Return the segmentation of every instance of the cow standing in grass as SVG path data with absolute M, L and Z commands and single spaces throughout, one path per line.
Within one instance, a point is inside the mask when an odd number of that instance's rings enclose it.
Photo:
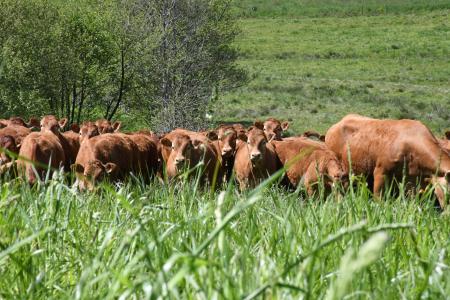
M 286 167 L 286 176 L 291 186 L 296 187 L 301 183 L 303 183 L 309 195 L 312 195 L 318 191 L 319 184 L 322 184 L 328 193 L 334 184 L 343 181 L 346 177 L 340 162 L 334 153 L 327 148 L 323 143 L 300 137 L 296 137 L 282 140 L 284 141 L 273 141 L 277 155 L 284 167 Z
M 166 170 L 168 178 L 172 179 L 186 171 L 195 167 L 202 162 L 201 171 L 201 182 L 220 185 L 222 181 L 223 174 L 221 164 L 222 163 L 220 155 L 212 143 L 211 139 L 218 139 L 214 132 L 198 133 L 189 131 L 182 129 L 177 129 L 163 137 L 160 141 L 162 146 L 163 157 L 166 164 Z
M 256 127 L 252 126 L 247 130 L 247 135 L 243 137 L 243 142 L 238 146 L 235 158 L 234 169 L 241 191 L 249 187 L 254 187 L 262 181 L 267 178 L 281 168 L 281 163 L 277 156 L 273 145 L 269 143 L 264 131 Z
M 326 145 L 332 150 L 343 163 L 344 171 L 348 172 L 350 168 L 355 175 L 364 175 L 373 180 L 373 193 L 378 199 L 387 182 L 395 179 L 400 183 L 404 175 L 409 186 L 415 186 L 417 182 L 423 187 L 432 182 L 436 187 L 435 191 L 441 207 L 445 207 L 445 195 L 450 187 L 450 153 L 444 149 L 428 128 L 419 121 L 409 120 L 381 120 L 355 115 L 348 115 L 328 130 L 325 141 Z

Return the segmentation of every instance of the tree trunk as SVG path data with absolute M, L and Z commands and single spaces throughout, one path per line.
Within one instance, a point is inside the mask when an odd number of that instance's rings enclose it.
M 115 107 L 113 109 L 111 112 L 111 113 L 107 118 L 107 120 L 111 120 L 117 111 L 118 108 L 122 101 L 124 89 L 125 73 L 125 52 L 122 46 L 121 53 L 121 78 L 119 86 L 118 96 Z

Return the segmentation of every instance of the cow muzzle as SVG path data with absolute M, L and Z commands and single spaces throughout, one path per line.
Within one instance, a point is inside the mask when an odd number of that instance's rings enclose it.
M 250 158 L 252 162 L 256 162 L 260 160 L 261 160 L 262 157 L 261 153 L 252 153 L 251 156 L 251 158 Z
M 176 158 L 175 161 L 175 165 L 178 167 L 184 165 L 185 161 L 186 161 L 185 158 Z

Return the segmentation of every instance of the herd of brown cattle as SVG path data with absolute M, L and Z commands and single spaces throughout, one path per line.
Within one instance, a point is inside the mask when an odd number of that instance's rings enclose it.
M 303 184 L 310 195 L 316 192 L 320 182 L 328 189 L 336 183 L 345 183 L 349 174 L 366 176 L 376 199 L 389 182 L 406 180 L 407 186 L 424 188 L 433 184 L 440 206 L 444 208 L 450 185 L 450 131 L 443 140 L 436 138 L 428 128 L 419 121 L 409 120 L 380 120 L 352 114 L 347 116 L 328 130 L 325 136 L 313 131 L 294 137 L 283 138 L 281 133 L 289 127 L 288 123 L 271 118 L 263 122 L 257 121 L 247 129 L 242 124 L 220 125 L 216 130 L 197 132 L 179 128 L 161 136 L 145 130 L 129 133 L 120 133 L 120 122 L 112 123 L 106 120 L 84 123 L 80 126 L 74 123 L 69 131 L 61 132 L 68 120 L 45 115 L 40 122 L 33 117 L 28 123 L 17 117 L 0 121 L 0 169 L 2 174 L 12 168 L 32 184 L 47 174 L 48 167 L 75 172 L 79 189 L 92 189 L 95 183 L 104 178 L 114 181 L 124 179 L 129 173 L 142 174 L 145 180 L 165 174 L 170 181 L 180 174 L 201 164 L 201 181 L 218 186 L 231 179 L 233 172 L 241 189 L 252 187 L 284 167 L 286 172 L 283 184 L 293 187 Z

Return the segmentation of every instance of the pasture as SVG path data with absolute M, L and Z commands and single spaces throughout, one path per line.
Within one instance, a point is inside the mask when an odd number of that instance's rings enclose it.
M 155 180 L 147 185 L 141 178 L 132 176 L 122 183 L 102 182 L 93 192 L 79 192 L 73 186 L 73 174 L 64 175 L 57 172 L 48 175 L 45 182 L 30 186 L 20 178 L 1 177 L 0 185 L 0 299 L 297 299 L 448 299 L 450 292 L 450 221 L 448 209 L 442 212 L 435 208 L 431 189 L 417 195 L 386 194 L 376 203 L 363 179 L 350 177 L 355 183 L 342 197 L 336 189 L 326 200 L 321 192 L 310 198 L 302 187 L 293 192 L 276 186 L 280 172 L 253 190 L 240 193 L 232 182 L 215 191 L 200 187 L 196 180 L 167 185 Z M 252 79 L 247 85 L 222 96 L 213 113 L 214 122 L 241 122 L 247 125 L 257 118 L 264 119 L 271 116 L 291 121 L 290 134 L 312 129 L 323 132 L 347 113 L 354 112 L 376 117 L 418 118 L 439 135 L 450 125 L 450 33 L 449 8 L 445 0 L 426 5 L 419 1 L 373 1 L 374 12 L 361 15 L 354 0 L 340 11 L 329 9 L 343 1 L 303 1 L 308 9 L 300 11 L 291 8 L 289 1 L 245 1 L 240 5 L 242 33 L 237 43 L 244 53 L 239 62 L 248 70 Z M 380 2 L 385 4 L 383 12 L 376 10 Z M 247 8 L 256 5 L 260 8 L 255 11 Z

